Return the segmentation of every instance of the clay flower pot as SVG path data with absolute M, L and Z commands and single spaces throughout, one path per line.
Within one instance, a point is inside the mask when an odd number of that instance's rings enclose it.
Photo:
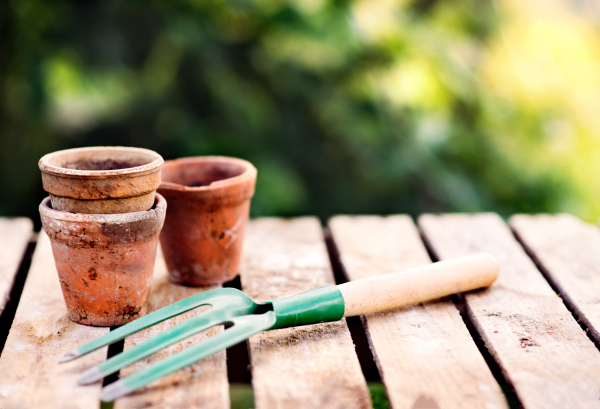
M 165 198 L 169 204 L 165 224 L 160 239 L 171 281 L 179 284 L 202 285 L 219 284 L 230 280 L 236 276 L 238 272 L 245 229 L 249 216 L 250 200 L 253 195 L 257 171 L 251 163 L 240 159 L 221 157 L 193 157 L 166 161 L 162 170 L 162 182 L 158 190 Z
M 52 209 L 50 198 L 44 199 L 39 207 L 44 230 L 50 238 L 54 257 L 62 289 L 70 319 L 78 323 L 97 326 L 121 325 L 145 314 L 155 261 L 159 234 L 164 221 L 167 206 L 166 200 L 158 193 L 152 210 L 122 214 L 76 214 Z
M 42 172 L 43 187 L 50 195 L 53 209 L 77 213 L 106 214 L 135 212 L 149 210 L 154 204 L 156 190 L 160 183 L 160 170 L 164 161 L 158 153 L 146 149 L 126 147 L 90 147 L 59 151 L 43 156 L 39 162 L 39 167 Z

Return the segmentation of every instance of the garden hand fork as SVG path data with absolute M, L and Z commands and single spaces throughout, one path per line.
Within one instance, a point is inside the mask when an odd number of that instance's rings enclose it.
M 216 325 L 224 324 L 229 327 L 224 331 L 155 364 L 106 386 L 102 391 L 100 397 L 102 401 L 111 401 L 140 388 L 168 374 L 192 364 L 222 349 L 228 348 L 261 331 L 340 320 L 345 317 L 374 313 L 484 287 L 491 285 L 497 277 L 499 268 L 495 259 L 489 254 L 483 253 L 440 262 L 395 273 L 376 276 L 338 285 L 329 285 L 273 301 L 257 304 L 239 290 L 228 288 L 210 290 L 190 297 L 148 314 L 66 354 L 60 362 L 66 362 L 123 339 L 134 333 L 175 316 L 204 305 L 210 305 L 212 308 L 193 317 L 128 350 L 123 352 L 84 372 L 79 384 L 86 384 L 96 381 L 185 338 Z

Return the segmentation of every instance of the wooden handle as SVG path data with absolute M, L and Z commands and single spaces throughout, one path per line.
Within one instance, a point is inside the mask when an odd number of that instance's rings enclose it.
M 487 253 L 473 255 L 435 263 L 425 266 L 406 270 L 399 272 L 362 279 L 338 285 L 339 289 L 343 296 L 345 304 L 345 317 L 374 313 L 438 298 L 457 293 L 473 290 L 491 285 L 498 276 L 499 266 L 495 258 Z

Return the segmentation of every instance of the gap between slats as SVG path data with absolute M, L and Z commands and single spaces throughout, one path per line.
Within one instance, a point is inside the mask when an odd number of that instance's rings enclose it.
M 252 374 L 250 370 L 250 360 L 247 340 L 231 347 L 226 350 L 227 362 L 227 374 L 228 378 L 231 408 L 255 407 L 254 402 L 254 396 L 251 384 L 252 382 Z M 223 284 L 223 288 L 234 288 L 241 291 L 241 282 L 239 274 L 232 280 Z
M 12 288 L 9 294 L 9 299 L 4 309 L 0 315 L 0 356 L 3 350 L 10 331 L 22 293 L 31 263 L 34 250 L 35 251 L 37 235 L 33 234 L 31 238 L 22 259 L 13 282 Z
M 359 316 L 347 317 L 346 319 L 361 367 L 366 380 L 373 382 L 381 382 L 380 374 L 373 356 L 372 349 Z M 334 275 L 335 281 L 337 285 L 349 282 L 340 258 L 339 252 L 335 243 L 332 235 L 328 227 L 323 227 L 323 233 L 327 248 L 329 258 Z
M 472 338 L 494 377 L 501 388 L 505 396 L 510 408 L 522 408 L 523 406 L 511 382 L 504 376 L 500 364 L 495 360 L 486 346 L 481 333 L 476 328 L 470 315 L 462 294 L 457 294 L 450 297 L 453 303 L 458 310 Z M 433 262 L 439 262 L 439 258 L 431 246 L 420 226 L 417 225 L 420 236 L 429 256 Z
M 565 306 L 590 340 L 593 342 L 596 347 L 600 350 L 600 342 L 593 336 L 589 327 L 586 323 L 584 318 L 580 314 L 577 308 L 572 301 L 567 292 L 563 290 L 557 282 L 553 279 L 551 274 L 541 261 L 535 254 L 532 249 L 528 247 L 524 240 L 520 237 L 518 233 L 511 225 L 507 223 L 517 241 L 536 266 L 555 293 L 559 296 Z
M 346 321 L 364 377 L 368 384 L 369 390 L 374 408 L 390 408 L 389 400 L 385 386 L 381 381 L 381 376 L 372 352 L 372 347 L 366 334 L 360 316 L 346 317 Z M 334 276 L 335 283 L 338 285 L 348 282 L 347 276 L 340 258 L 339 252 L 329 228 L 322 224 L 323 234 L 329 259 Z
M 123 352 L 125 340 L 124 339 L 108 346 L 107 353 L 107 360 Z M 118 380 L 119 379 L 120 371 L 117 371 L 103 379 L 102 386 L 104 387 Z M 114 405 L 114 402 L 100 402 L 100 409 L 113 409 Z M 113 326 L 109 329 L 112 331 L 120 327 Z

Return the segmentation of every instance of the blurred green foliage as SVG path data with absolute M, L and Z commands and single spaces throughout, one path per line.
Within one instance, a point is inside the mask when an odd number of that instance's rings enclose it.
M 252 206 L 253 216 L 315 214 L 324 218 L 337 213 L 411 213 L 446 211 L 550 212 L 567 211 L 593 221 L 600 215 L 600 183 L 599 102 L 600 43 L 594 14 L 561 1 L 515 1 L 437 0 L 287 1 L 263 0 L 79 1 L 6 0 L 0 7 L 0 215 L 26 215 L 38 221 L 37 206 L 44 195 L 36 162 L 44 153 L 73 147 L 101 145 L 139 146 L 156 150 L 167 159 L 199 155 L 225 155 L 249 159 L 259 170 L 257 190 Z

